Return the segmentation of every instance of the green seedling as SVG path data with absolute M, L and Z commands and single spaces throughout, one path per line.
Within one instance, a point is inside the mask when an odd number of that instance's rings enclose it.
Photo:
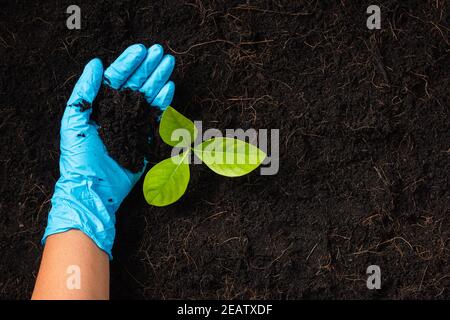
M 266 154 L 255 146 L 238 139 L 226 137 L 218 137 L 207 140 L 197 145 L 191 146 L 198 136 L 198 131 L 193 122 L 169 106 L 163 113 L 160 124 L 159 133 L 163 141 L 170 146 L 183 148 L 183 152 L 160 162 L 149 170 L 144 180 L 143 190 L 146 201 L 151 205 L 158 206 L 166 206 L 175 202 L 185 193 L 190 179 L 189 159 L 192 151 L 205 164 L 216 173 L 228 177 L 237 177 L 245 175 L 257 168 L 266 158 Z

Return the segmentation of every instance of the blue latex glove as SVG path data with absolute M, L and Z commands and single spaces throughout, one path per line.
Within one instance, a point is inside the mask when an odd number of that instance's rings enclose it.
M 119 56 L 103 74 L 102 62 L 98 59 L 94 59 L 87 64 L 69 99 L 61 122 L 60 161 L 60 177 L 56 184 L 47 226 L 42 242 L 50 235 L 73 229 L 79 229 L 87 235 L 112 258 L 111 251 L 115 236 L 115 212 L 141 176 L 143 171 L 135 174 L 122 167 L 109 156 L 97 130 L 97 125 L 90 120 L 92 109 L 82 110 L 83 103 L 92 104 L 98 92 L 103 80 L 106 85 L 118 90 L 126 88 L 142 92 L 149 104 L 164 110 L 173 99 L 175 85 L 169 79 L 174 67 L 175 61 L 173 56 L 163 54 L 161 45 L 155 45 L 147 50 L 143 45 L 132 45 Z

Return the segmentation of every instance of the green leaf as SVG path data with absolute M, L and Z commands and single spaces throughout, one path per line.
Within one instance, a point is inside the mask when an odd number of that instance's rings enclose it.
M 229 177 L 238 177 L 249 173 L 258 167 L 266 157 L 266 154 L 261 150 L 255 146 L 238 139 L 223 137 L 218 137 L 206 141 L 192 149 L 197 156 L 211 169 L 218 174 Z
M 162 161 L 157 164 L 149 170 L 144 180 L 143 190 L 146 201 L 150 204 L 156 206 L 166 206 L 175 202 L 185 193 L 190 177 L 189 165 L 187 161 L 187 157 L 190 153 L 190 151 L 183 152 L 184 153 Z
M 173 147 L 189 147 L 195 140 L 197 136 L 197 129 L 192 121 L 187 118 L 173 108 L 169 106 L 164 112 L 161 120 L 159 129 L 159 133 L 163 141 L 167 144 Z

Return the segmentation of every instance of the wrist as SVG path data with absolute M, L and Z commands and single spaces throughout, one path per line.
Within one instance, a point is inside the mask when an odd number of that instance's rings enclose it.
M 112 260 L 111 251 L 115 236 L 115 208 L 119 205 L 110 204 L 102 199 L 93 189 L 89 181 L 77 184 L 60 179 L 56 184 L 55 191 L 51 201 L 52 207 L 49 213 L 47 226 L 42 241 L 45 245 L 46 238 L 50 235 L 67 231 L 73 229 L 77 229 L 81 231 L 91 238 L 95 244 L 109 255 Z

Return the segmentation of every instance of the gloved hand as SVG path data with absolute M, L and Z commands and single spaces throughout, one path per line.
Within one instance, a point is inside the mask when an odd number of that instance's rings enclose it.
M 175 87 L 173 82 L 168 81 L 174 67 L 175 59 L 170 55 L 164 55 L 161 45 L 154 45 L 147 50 L 143 45 L 132 45 L 119 56 L 103 74 L 102 62 L 98 59 L 94 59 L 87 64 L 69 99 L 61 122 L 60 161 L 60 177 L 56 184 L 54 194 L 51 201 L 52 205 L 48 218 L 48 222 L 42 242 L 50 235 L 73 229 L 81 230 L 112 258 L 111 251 L 115 236 L 115 213 L 121 203 L 144 172 L 135 174 L 122 167 L 109 156 L 97 130 L 97 125 L 90 120 L 92 111 L 91 106 L 103 81 L 114 89 L 130 88 L 141 92 L 152 106 L 164 109 L 169 105 L 173 97 Z

